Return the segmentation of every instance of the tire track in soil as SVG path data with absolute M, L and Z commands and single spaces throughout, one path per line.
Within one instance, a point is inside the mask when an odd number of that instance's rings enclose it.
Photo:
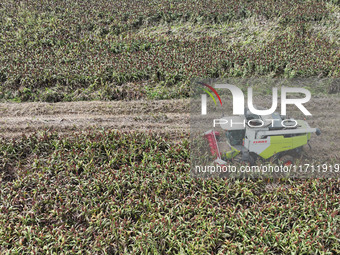
M 121 131 L 136 130 L 143 132 L 147 132 L 170 133 L 174 139 L 180 138 L 184 134 L 188 134 L 189 126 L 189 100 L 162 100 L 160 101 L 115 101 L 105 102 L 101 101 L 81 102 L 43 103 L 0 103 L 0 137 L 18 137 L 24 134 L 28 135 L 43 130 L 52 130 L 64 134 L 72 132 L 78 132 L 92 128 L 116 129 Z

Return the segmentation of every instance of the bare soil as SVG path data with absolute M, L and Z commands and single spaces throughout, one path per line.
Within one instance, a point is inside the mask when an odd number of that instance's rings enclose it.
M 16 137 L 25 134 L 29 134 L 43 130 L 52 130 L 61 133 L 65 133 L 85 130 L 89 128 L 102 128 L 123 130 L 132 130 L 164 132 L 171 133 L 176 137 L 189 132 L 189 123 L 188 100 L 163 100 L 161 101 L 115 101 L 105 102 L 101 101 L 81 102 L 53 103 L 4 103 L 0 104 L 0 136 L 7 137 Z
M 81 102 L 49 103 L 0 103 L 0 137 L 16 137 L 26 134 L 26 135 L 43 130 L 52 130 L 61 133 L 77 132 L 91 128 L 103 128 L 107 129 L 148 131 L 163 133 L 170 133 L 175 140 L 177 140 L 184 135 L 188 137 L 190 124 L 189 101 L 188 99 L 174 100 L 146 101 L 143 100 L 135 101 L 115 101 L 105 102 L 101 101 Z M 311 127 L 317 127 L 321 129 L 322 133 L 319 137 L 313 134 L 310 144 L 312 148 L 311 150 L 305 145 L 305 157 L 326 161 L 331 160 L 340 164 L 340 98 L 334 97 L 319 97 L 313 99 L 305 106 L 314 115 L 306 119 Z M 299 118 L 304 117 L 297 108 L 292 110 L 291 117 Z

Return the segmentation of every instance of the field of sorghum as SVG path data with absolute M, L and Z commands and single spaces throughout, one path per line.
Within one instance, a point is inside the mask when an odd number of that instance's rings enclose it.
M 259 76 L 282 77 L 339 77 L 339 6 L 337 0 L 327 1 L 277 1 L 273 0 L 241 1 L 221 0 L 213 1 L 170 1 L 166 0 L 148 1 L 51 1 L 18 1 L 10 0 L 0 4 L 0 100 L 31 101 L 69 101 L 99 99 L 104 100 L 129 99 L 122 96 L 132 91 L 130 98 L 175 98 L 188 96 L 188 83 L 192 77 L 244 77 Z
M 148 133 L 105 131 L 100 132 L 88 131 L 63 136 L 53 133 L 36 134 L 16 140 L 2 139 L 0 143 L 0 167 L 5 170 L 0 172 L 0 254 L 8 254 L 203 254 L 257 254 L 310 253 L 331 254 L 339 253 L 339 180 L 281 180 L 276 183 L 267 180 L 193 179 L 189 172 L 189 145 L 186 139 L 179 143 L 174 143 L 165 136 Z
M 177 144 L 170 137 L 147 133 L 90 130 L 78 133 L 60 134 L 47 132 L 14 139 L 0 138 L 0 254 L 256 254 L 312 253 L 329 254 L 340 254 L 339 235 L 339 192 L 340 180 L 256 180 L 195 179 L 190 176 L 189 143 L 187 135 Z M 182 1 L 156 0 L 151 1 L 57 0 L 7 0 L 0 2 L 0 101 L 31 101 L 124 100 L 143 98 L 170 98 L 189 97 L 188 82 L 194 77 L 321 77 L 339 77 L 339 0 L 317 1 L 289 0 L 239 0 Z M 324 93 L 339 93 L 340 87 L 332 86 Z

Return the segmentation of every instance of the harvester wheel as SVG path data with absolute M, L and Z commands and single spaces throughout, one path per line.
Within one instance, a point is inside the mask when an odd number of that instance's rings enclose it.
M 282 165 L 287 166 L 289 166 L 293 164 L 294 162 L 294 158 L 290 155 L 285 155 L 281 157 L 279 161 Z

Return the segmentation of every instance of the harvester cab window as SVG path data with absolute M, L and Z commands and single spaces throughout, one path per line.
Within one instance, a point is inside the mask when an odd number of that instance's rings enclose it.
M 240 145 L 242 145 L 244 137 L 245 137 L 245 130 L 243 129 L 241 130 L 229 130 L 226 132 L 226 136 L 231 146 Z
M 273 114 L 261 116 L 263 121 L 265 124 L 265 126 L 268 126 L 270 130 L 281 129 L 285 128 L 281 125 L 282 119 L 280 115 L 276 112 L 272 113 Z
M 256 121 L 256 119 L 260 119 L 260 116 L 252 113 L 249 111 L 250 110 L 246 108 L 245 111 L 245 117 L 247 121 L 255 119 Z

